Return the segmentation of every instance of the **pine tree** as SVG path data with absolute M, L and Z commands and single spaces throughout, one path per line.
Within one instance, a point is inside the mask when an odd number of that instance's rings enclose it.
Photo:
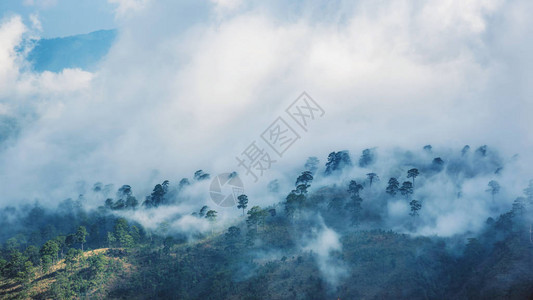
M 243 210 L 243 214 L 242 214 L 244 217 L 244 210 L 247 208 L 248 204 L 248 198 L 247 196 L 243 194 L 238 196 L 238 203 L 237 208 Z

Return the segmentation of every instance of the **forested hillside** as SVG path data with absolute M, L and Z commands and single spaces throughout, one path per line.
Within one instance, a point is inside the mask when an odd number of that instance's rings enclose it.
M 156 298 L 187 299 L 465 299 L 523 299 L 533 296 L 533 246 L 531 225 L 533 221 L 533 181 L 520 188 L 520 193 L 513 195 L 512 183 L 518 180 L 513 169 L 516 158 L 504 159 L 487 146 L 437 151 L 428 145 L 416 151 L 395 150 L 386 155 L 376 149 L 364 149 L 358 157 L 345 150 L 332 152 L 322 165 L 317 157 L 309 158 L 290 183 L 273 180 L 265 188 L 264 194 L 276 197 L 277 202 L 260 206 L 261 200 L 242 193 L 233 209 L 239 214 L 223 222 L 217 205 L 199 205 L 186 213 L 167 214 L 151 225 L 141 217 L 154 218 L 160 211 L 180 207 L 191 196 L 186 192 L 212 177 L 200 169 L 190 179 L 166 180 L 154 187 L 152 193 L 139 200 L 130 185 L 123 185 L 114 192 L 111 185 L 95 183 L 91 191 L 92 195 L 100 195 L 101 203 L 96 209 L 86 206 L 84 195 L 62 201 L 55 209 L 38 204 L 4 207 L 0 213 L 1 269 L 0 297 L 8 299 L 60 299 L 83 298 L 152 299 Z

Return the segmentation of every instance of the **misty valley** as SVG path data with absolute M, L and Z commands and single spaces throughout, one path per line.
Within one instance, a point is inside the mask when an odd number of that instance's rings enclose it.
M 437 149 L 428 145 L 412 150 L 371 148 L 360 151 L 335 151 L 323 158 L 311 157 L 302 161 L 300 168 L 288 171 L 280 178 L 259 184 L 259 191 L 238 194 L 235 205 L 226 209 L 214 204 L 204 205 L 213 175 L 201 169 L 182 179 L 161 180 L 148 195 L 135 194 L 135 186 L 95 182 L 84 193 L 62 201 L 56 206 L 39 204 L 9 205 L 0 209 L 1 271 L 0 298 L 14 299 L 330 299 L 524 299 L 533 295 L 533 180 L 520 177 L 521 157 L 502 157 L 496 149 L 485 146 L 457 149 Z M 231 216 L 223 218 L 221 211 L 232 211 Z M 276 200 L 264 206 L 264 198 Z M 230 176 L 244 176 L 235 172 Z

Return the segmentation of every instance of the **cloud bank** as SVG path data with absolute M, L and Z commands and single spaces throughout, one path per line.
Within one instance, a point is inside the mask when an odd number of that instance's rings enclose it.
M 117 1 L 118 36 L 110 51 L 93 73 L 77 69 L 65 69 L 61 72 L 32 73 L 23 54 L 15 50 L 38 32 L 14 16 L 3 19 L 0 26 L 0 103 L 1 122 L 0 183 L 2 205 L 36 201 L 51 203 L 86 192 L 94 182 L 132 185 L 138 195 L 147 195 L 155 183 L 168 179 L 175 182 L 201 168 L 213 174 L 238 170 L 235 158 L 305 89 L 327 112 L 265 176 L 273 178 L 302 164 L 309 155 L 324 157 L 332 150 L 374 147 L 419 147 L 426 144 L 459 148 L 466 144 L 477 145 L 488 144 L 500 149 L 505 158 L 519 152 L 523 165 L 530 165 L 532 145 L 532 65 L 531 21 L 527 14 L 533 4 L 527 1 L 434 1 L 422 3 L 403 1 L 357 1 L 298 1 L 288 4 L 281 1 L 129 1 Z M 244 178 L 246 187 L 252 191 L 264 188 L 270 178 L 265 178 L 257 185 Z

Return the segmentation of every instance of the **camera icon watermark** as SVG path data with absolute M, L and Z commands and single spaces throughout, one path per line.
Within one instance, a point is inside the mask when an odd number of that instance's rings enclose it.
M 238 200 L 238 196 L 244 194 L 244 186 L 242 181 L 236 173 L 232 172 L 233 173 L 223 173 L 218 175 L 214 177 L 210 185 L 209 192 L 212 201 L 217 205 L 221 207 L 231 207 L 236 205 Z

